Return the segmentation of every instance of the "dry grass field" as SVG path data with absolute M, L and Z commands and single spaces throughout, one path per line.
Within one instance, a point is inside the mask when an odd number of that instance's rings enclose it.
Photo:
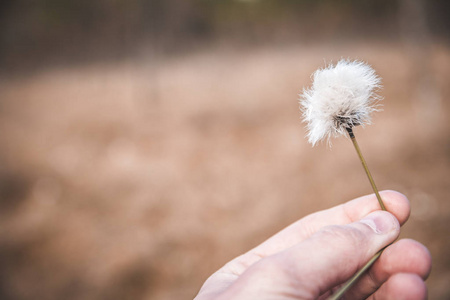
M 215 47 L 179 56 L 139 56 L 115 62 L 64 66 L 38 70 L 27 75 L 10 76 L 2 74 L 0 81 L 0 299 L 34 299 L 192 299 L 205 279 L 229 260 L 251 248 L 302 216 L 371 192 L 370 186 L 349 140 L 344 138 L 334 140 L 331 150 L 323 144 L 313 148 L 306 142 L 304 126 L 301 122 L 297 99 L 303 87 L 309 85 L 311 72 L 329 62 L 344 57 L 357 58 L 369 62 L 383 79 L 383 111 L 374 115 L 373 125 L 355 131 L 379 189 L 395 189 L 407 195 L 412 203 L 412 214 L 401 235 L 419 240 L 429 248 L 433 256 L 433 270 L 428 282 L 430 299 L 450 299 L 450 244 L 449 233 L 450 211 L 450 85 L 450 51 L 447 46 L 434 45 L 424 57 L 399 44 L 366 42 L 337 45 L 319 44 L 234 49 Z

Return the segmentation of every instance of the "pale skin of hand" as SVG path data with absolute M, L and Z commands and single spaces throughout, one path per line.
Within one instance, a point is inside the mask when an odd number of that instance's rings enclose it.
M 255 248 L 231 261 L 211 276 L 204 284 L 195 300 L 230 299 L 325 299 L 364 265 L 378 250 L 389 245 L 370 269 L 347 293 L 343 299 L 373 299 L 418 300 L 427 298 L 427 291 L 425 281 L 431 271 L 431 256 L 426 247 L 414 240 L 406 239 L 395 241 L 400 232 L 400 226 L 406 222 L 410 213 L 410 205 L 408 199 L 402 194 L 392 191 L 383 191 L 381 196 L 389 212 L 381 211 L 374 195 L 364 196 L 335 207 L 309 215 L 290 225 Z

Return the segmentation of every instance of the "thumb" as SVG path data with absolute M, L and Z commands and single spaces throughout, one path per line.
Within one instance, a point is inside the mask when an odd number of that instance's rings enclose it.
M 336 286 L 346 281 L 364 265 L 375 253 L 395 240 L 398 236 L 400 232 L 400 226 L 398 221 L 391 213 L 384 211 L 376 211 L 366 216 L 357 222 L 341 226 L 331 226 L 325 227 L 299 245 L 286 251 L 284 258 L 280 258 L 285 265 L 289 261 L 297 266 L 295 279 L 303 290 L 315 298 Z
M 298 244 L 279 253 L 261 260 L 246 271 L 234 285 L 241 288 L 257 282 L 260 287 L 259 292 L 282 295 L 288 295 L 295 299 L 316 299 L 321 295 L 347 280 L 355 273 L 378 251 L 392 242 L 398 237 L 400 230 L 399 222 L 393 215 L 385 211 L 376 211 L 368 215 L 359 221 L 351 224 L 325 227 L 307 239 Z

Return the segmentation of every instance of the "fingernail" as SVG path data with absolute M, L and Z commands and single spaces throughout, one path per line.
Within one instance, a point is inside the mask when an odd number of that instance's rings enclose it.
M 380 234 L 385 234 L 395 229 L 399 226 L 397 221 L 395 217 L 391 214 L 387 212 L 377 211 L 379 212 L 374 212 L 368 215 L 359 222 L 361 222 L 369 226 L 375 233 Z

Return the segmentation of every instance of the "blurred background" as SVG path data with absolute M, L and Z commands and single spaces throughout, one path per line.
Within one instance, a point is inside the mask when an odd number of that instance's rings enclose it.
M 229 260 L 250 249 L 302 216 L 372 192 L 350 140 L 343 138 L 334 140 L 331 150 L 323 144 L 313 148 L 307 143 L 298 108 L 298 94 L 311 83 L 310 74 L 316 69 L 341 58 L 361 59 L 372 65 L 383 79 L 383 111 L 373 115 L 373 125 L 355 131 L 379 189 L 395 189 L 407 195 L 412 203 L 412 215 L 402 231 L 402 237 L 417 239 L 429 248 L 433 256 L 433 271 L 428 281 L 430 299 L 450 299 L 450 244 L 449 233 L 450 209 L 450 104 L 449 2 L 444 0 L 348 0 L 344 1 L 242 0 L 127 0 L 69 1 L 53 0 L 5 0 L 0 2 L 0 299 L 193 299 L 206 278 Z

